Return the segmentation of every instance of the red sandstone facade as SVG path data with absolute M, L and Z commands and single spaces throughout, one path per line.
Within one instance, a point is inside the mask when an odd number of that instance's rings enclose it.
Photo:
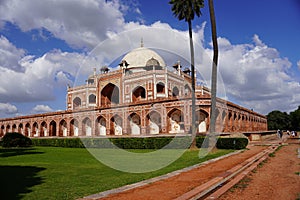
M 187 134 L 190 130 L 191 124 L 196 123 L 198 133 L 206 133 L 210 125 L 209 117 L 211 101 L 210 100 L 210 92 L 208 88 L 201 86 L 196 86 L 196 122 L 191 122 L 191 115 L 192 111 L 191 104 L 191 78 L 189 72 L 185 70 L 182 71 L 180 64 L 178 63 L 173 71 L 169 69 L 165 66 L 164 61 L 157 53 L 144 47 L 140 47 L 127 54 L 123 59 L 118 69 L 111 72 L 104 70 L 98 75 L 95 70 L 93 75 L 89 76 L 86 85 L 73 87 L 69 87 L 67 93 L 67 110 L 65 111 L 40 114 L 3 119 L 0 119 L 0 137 L 9 132 L 19 132 L 30 137 L 85 137 L 123 135 L 139 135 L 176 134 Z M 222 99 L 218 99 L 217 106 L 217 131 L 230 133 L 237 132 L 242 132 L 263 131 L 267 130 L 267 120 L 265 116 L 230 102 Z

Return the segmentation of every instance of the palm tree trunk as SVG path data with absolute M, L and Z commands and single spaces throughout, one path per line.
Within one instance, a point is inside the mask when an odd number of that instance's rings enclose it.
M 209 8 L 211 23 L 212 38 L 213 46 L 213 56 L 212 71 L 211 90 L 211 102 L 210 121 L 210 133 L 214 134 L 216 130 L 216 117 L 217 119 L 216 112 L 216 103 L 217 83 L 217 75 L 218 55 L 218 45 L 217 41 L 216 22 L 215 18 L 214 9 L 213 0 L 209 0 Z
M 196 148 L 196 135 L 195 118 L 195 77 L 194 60 L 194 50 L 192 34 L 192 25 L 191 20 L 188 21 L 189 33 L 190 45 L 191 63 L 191 71 L 192 89 L 192 120 L 191 125 L 192 141 L 191 148 Z

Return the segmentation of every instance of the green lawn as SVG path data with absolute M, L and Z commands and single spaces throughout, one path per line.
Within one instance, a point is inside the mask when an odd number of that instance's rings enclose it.
M 0 148 L 0 193 L 1 199 L 74 199 L 129 184 L 161 175 L 166 173 L 202 162 L 205 160 L 214 158 L 233 151 L 231 150 L 219 150 L 203 159 L 198 159 L 198 151 L 187 151 L 176 161 L 170 165 L 160 170 L 147 173 L 135 174 L 118 171 L 110 168 L 102 164 L 97 160 L 84 148 L 69 148 L 47 147 L 35 147 L 30 149 L 4 149 Z M 132 150 L 136 152 L 144 152 L 148 150 Z

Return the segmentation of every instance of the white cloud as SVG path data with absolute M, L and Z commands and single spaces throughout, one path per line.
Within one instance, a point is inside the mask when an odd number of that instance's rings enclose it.
M 11 70 L 18 71 L 22 71 L 24 70 L 19 63 L 20 59 L 25 55 L 25 50 L 16 48 L 11 42 L 9 42 L 7 38 L 3 36 L 0 36 L 0 66 L 6 68 L 10 68 Z
M 56 1 L 52 0 L 34 1 L 9 0 L 0 2 L 0 24 L 4 25 L 2 20 L 8 21 L 18 26 L 23 31 L 46 29 L 55 37 L 66 41 L 69 45 L 82 48 L 93 49 L 90 55 L 79 53 L 69 53 L 56 50 L 49 52 L 40 57 L 25 56 L 25 50 L 18 49 L 3 36 L 0 39 L 2 53 L 0 57 L 0 102 L 17 101 L 33 101 L 54 99 L 54 90 L 67 84 L 76 81 L 76 74 L 77 70 L 86 75 L 91 72 L 92 68 L 110 64 L 115 59 L 138 46 L 142 37 L 146 47 L 154 48 L 174 53 L 179 56 L 176 60 L 166 57 L 166 63 L 171 65 L 178 60 L 185 59 L 190 61 L 188 36 L 188 32 L 176 30 L 165 23 L 157 22 L 147 26 L 136 22 L 125 22 L 124 17 L 130 9 L 134 9 L 136 13 L 141 14 L 136 0 L 130 1 L 114 0 L 107 3 L 103 0 L 64 0 Z M 222 95 L 226 92 L 230 98 L 236 102 L 260 112 L 265 113 L 275 109 L 287 111 L 294 110 L 300 103 L 300 87 L 298 82 L 290 76 L 291 62 L 286 58 L 282 58 L 277 49 L 269 47 L 257 35 L 253 35 L 253 43 L 237 44 L 233 45 L 227 38 L 219 38 L 219 67 L 220 75 L 219 79 Z M 208 86 L 210 86 L 212 48 L 203 49 L 205 22 L 201 27 L 196 27 L 194 33 L 196 65 Z M 300 70 L 300 60 L 297 64 Z
M 66 88 L 67 84 L 72 84 L 76 77 L 77 70 L 84 64 L 86 67 L 84 69 L 85 74 L 92 71 L 92 67 L 98 64 L 96 60 L 90 59 L 85 59 L 87 58 L 86 54 L 62 52 L 58 49 L 53 51 L 49 52 L 40 57 L 28 56 L 20 57 L 18 63 L 24 71 L 15 71 L 0 64 L 0 102 L 26 102 L 37 101 L 54 100 L 55 98 L 54 91 L 58 88 Z M 7 66 L 14 66 L 13 63 L 17 61 L 13 59 L 11 65 L 7 64 Z M 16 48 L 17 52 L 22 50 Z M 1 51 L 5 54 L 5 50 Z
M 91 48 L 106 38 L 106 34 L 108 31 L 117 32 L 123 29 L 124 25 L 124 20 L 122 12 L 118 9 L 125 9 L 125 7 L 117 1 L 109 1 L 106 4 L 104 0 L 62 0 L 58 1 L 54 0 L 29 0 L 25 1 L 19 0 L 10 0 L 0 2 L 0 20 L 8 21 L 20 27 L 22 31 L 27 31 L 35 29 L 45 29 L 52 33 L 55 37 L 64 40 L 72 46 L 83 48 Z
M 37 105 L 32 109 L 32 113 L 40 113 L 51 112 L 54 110 L 47 105 Z
M 239 103 L 255 110 L 266 114 L 275 109 L 286 111 L 290 111 L 296 108 L 300 103 L 300 84 L 290 76 L 288 72 L 290 70 L 292 63 L 286 58 L 280 57 L 278 50 L 273 48 L 269 47 L 261 41 L 256 34 L 253 38 L 254 44 L 244 44 L 234 45 L 224 38 L 219 38 L 218 40 L 220 44 L 219 61 L 219 70 L 225 85 L 226 93 L 233 99 Z M 212 49 L 206 49 L 208 54 L 212 55 Z M 209 66 L 209 60 L 204 62 Z M 209 71 L 205 73 L 211 73 Z
M 17 107 L 9 103 L 0 103 L 0 116 L 3 116 L 12 114 L 16 114 L 18 111 Z
M 297 63 L 298 68 L 300 71 L 300 59 Z

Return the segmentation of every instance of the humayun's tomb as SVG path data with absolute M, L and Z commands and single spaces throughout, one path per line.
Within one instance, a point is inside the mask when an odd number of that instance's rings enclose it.
M 140 135 L 144 136 L 157 135 L 188 134 L 192 125 L 191 89 L 191 77 L 189 69 L 183 69 L 178 61 L 173 70 L 167 67 L 163 58 L 155 51 L 141 46 L 125 55 L 116 70 L 110 71 L 106 68 L 101 68 L 100 73 L 95 72 L 89 76 L 86 84 L 67 88 L 67 109 L 63 111 L 0 119 L 0 137 L 9 132 L 18 132 L 30 137 L 76 137 L 107 136 L 125 136 Z M 217 103 L 217 114 L 216 131 L 231 133 L 238 132 L 267 131 L 267 120 L 265 116 L 225 100 L 218 98 Z M 206 87 L 196 84 L 195 92 L 196 100 L 196 121 L 197 133 L 206 133 L 209 128 L 210 122 L 209 118 L 211 105 L 210 90 Z

